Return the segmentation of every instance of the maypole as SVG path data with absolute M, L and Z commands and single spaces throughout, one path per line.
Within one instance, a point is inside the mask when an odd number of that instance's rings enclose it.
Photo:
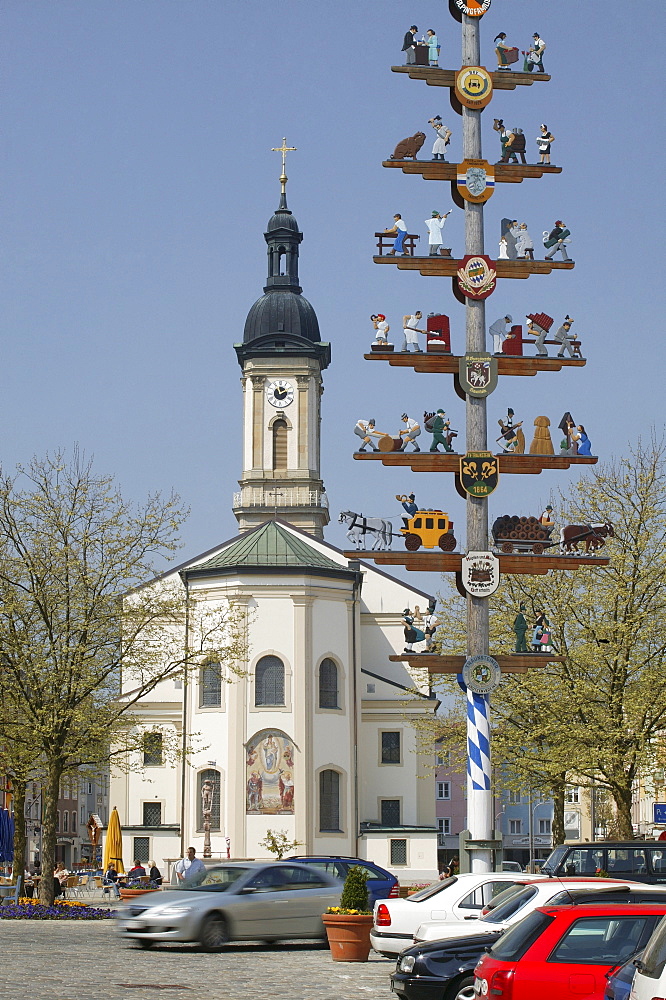
M 451 106 L 462 117 L 462 161 L 449 164 L 437 146 L 430 161 L 416 159 L 426 136 L 420 132 L 400 142 L 383 166 L 432 180 L 450 182 L 452 199 L 465 216 L 465 255 L 454 259 L 446 249 L 424 256 L 416 252 L 417 235 L 407 233 L 399 214 L 394 229 L 379 233 L 376 262 L 433 277 L 451 277 L 454 297 L 465 306 L 465 354 L 452 354 L 448 316 L 433 316 L 426 335 L 426 352 L 408 352 L 417 337 L 420 312 L 411 318 L 402 350 L 394 352 L 381 330 L 365 359 L 423 372 L 452 374 L 456 393 L 466 400 L 466 451 L 454 454 L 441 410 L 434 421 L 432 449 L 406 451 L 407 438 L 394 439 L 359 420 L 356 432 L 365 439 L 354 459 L 420 471 L 454 473 L 456 490 L 466 499 L 466 545 L 459 553 L 445 512 L 418 509 L 412 497 L 403 497 L 406 512 L 405 552 L 389 551 L 390 545 L 346 555 L 370 559 L 382 565 L 401 565 L 410 570 L 455 573 L 458 590 L 466 596 L 467 655 L 414 651 L 411 638 L 404 654 L 389 657 L 435 674 L 456 674 L 467 699 L 467 828 L 460 836 L 460 869 L 490 871 L 501 857 L 501 839 L 494 829 L 490 734 L 490 695 L 505 673 L 522 673 L 561 658 L 545 643 L 543 652 L 527 652 L 522 609 L 516 617 L 516 650 L 489 655 L 489 599 L 499 585 L 501 574 L 539 574 L 609 563 L 597 553 L 605 541 L 590 528 L 594 543 L 579 556 L 576 542 L 559 545 L 551 539 L 554 529 L 547 509 L 540 519 L 523 515 L 498 518 L 489 533 L 488 503 L 503 474 L 529 474 L 597 462 L 587 444 L 579 451 L 575 429 L 568 412 L 559 423 L 568 440 L 555 455 L 545 415 L 535 418 L 535 439 L 526 455 L 524 435 L 510 410 L 503 427 L 499 453 L 488 450 L 486 406 L 500 376 L 524 376 L 586 365 L 578 342 L 570 333 L 572 320 L 567 316 L 551 341 L 547 339 L 553 319 L 543 314 L 531 315 L 526 337 L 515 324 L 506 342 L 499 332 L 490 355 L 486 341 L 486 301 L 500 280 L 574 269 L 565 248 L 568 230 L 556 223 L 544 260 L 534 260 L 534 252 L 501 252 L 495 261 L 484 253 L 484 204 L 502 185 L 562 172 L 543 154 L 538 164 L 519 163 L 510 146 L 525 150 L 521 139 L 496 120 L 492 128 L 501 133 L 502 157 L 494 166 L 482 158 L 482 114 L 498 92 L 550 81 L 543 68 L 544 40 L 537 38 L 522 71 L 513 69 L 519 49 L 504 46 L 502 67 L 491 73 L 481 63 L 481 26 L 492 0 L 449 0 L 450 13 L 461 24 L 462 56 L 460 69 L 441 69 L 408 32 L 405 37 L 406 64 L 391 70 L 450 91 Z M 440 119 L 430 120 L 444 144 L 449 133 Z M 383 252 L 390 232 L 396 234 L 394 249 Z M 560 344 L 556 357 L 548 357 L 547 343 Z M 536 356 L 526 356 L 524 348 L 536 343 Z M 378 447 L 370 453 L 365 448 L 375 437 Z M 406 428 L 415 423 L 404 413 Z M 563 259 L 553 260 L 558 249 Z

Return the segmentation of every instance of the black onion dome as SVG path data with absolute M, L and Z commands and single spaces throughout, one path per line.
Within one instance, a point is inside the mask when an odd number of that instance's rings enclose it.
M 330 345 L 321 343 L 319 325 L 313 306 L 302 295 L 298 272 L 299 246 L 303 238 L 296 220 L 287 206 L 286 195 L 283 189 L 278 208 L 270 218 L 264 237 L 267 245 L 267 277 L 263 295 L 251 307 L 246 319 L 242 344 L 235 346 L 240 365 L 247 357 L 274 354 L 310 355 L 317 357 L 322 368 L 330 363 Z
M 267 227 L 266 234 L 274 233 L 277 230 L 282 230 L 286 229 L 298 234 L 302 237 L 299 230 L 297 221 L 289 209 L 278 209 L 272 216 L 269 221 Z
M 279 340 L 284 340 L 285 336 L 298 338 L 312 342 L 321 342 L 318 320 L 314 309 L 308 300 L 300 294 L 292 291 L 275 289 L 268 292 L 256 301 L 250 309 L 245 324 L 243 339 L 245 344 L 260 338 L 272 336 Z

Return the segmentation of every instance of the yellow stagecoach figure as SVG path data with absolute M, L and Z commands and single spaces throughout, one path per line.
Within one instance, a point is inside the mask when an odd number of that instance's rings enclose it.
M 413 516 L 404 519 L 407 524 L 400 530 L 405 540 L 405 546 L 408 551 L 416 551 L 422 546 L 430 549 L 438 547 L 444 551 L 451 552 L 456 548 L 456 541 L 453 531 L 453 523 L 445 512 L 438 510 L 417 510 Z

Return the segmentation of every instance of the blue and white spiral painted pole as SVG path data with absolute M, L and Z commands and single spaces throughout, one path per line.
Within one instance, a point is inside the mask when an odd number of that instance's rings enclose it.
M 490 704 L 488 695 L 478 694 L 467 688 L 467 739 L 468 759 L 467 763 L 468 779 L 468 786 L 472 792 L 479 791 L 489 791 L 491 787 L 490 734 L 489 714 Z

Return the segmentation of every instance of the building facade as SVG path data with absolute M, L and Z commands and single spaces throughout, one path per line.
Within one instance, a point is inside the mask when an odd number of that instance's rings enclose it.
M 437 873 L 437 847 L 431 761 L 418 752 L 412 719 L 437 708 L 426 674 L 387 659 L 404 648 L 402 609 L 428 603 L 430 597 L 372 567 L 349 559 L 322 539 L 330 515 L 320 472 L 320 446 L 322 375 L 330 360 L 330 345 L 321 341 L 316 313 L 302 295 L 297 272 L 301 231 L 286 202 L 284 180 L 279 206 L 267 226 L 268 274 L 263 296 L 249 310 L 242 343 L 234 345 L 243 375 L 243 471 L 233 505 L 241 533 L 180 566 L 162 579 L 179 581 L 201 605 L 220 608 L 230 601 L 247 613 L 247 653 L 244 676 L 226 684 L 224 664 L 203 661 L 196 677 L 165 679 L 140 705 L 141 723 L 151 735 L 138 769 L 112 775 L 111 805 L 117 805 L 123 827 L 125 860 L 155 860 L 167 870 L 189 845 L 214 858 L 268 857 L 263 841 L 269 830 L 283 832 L 298 844 L 297 853 L 344 854 L 373 860 L 412 881 L 432 877 Z M 160 748 L 160 733 L 187 746 L 188 756 L 174 767 Z

